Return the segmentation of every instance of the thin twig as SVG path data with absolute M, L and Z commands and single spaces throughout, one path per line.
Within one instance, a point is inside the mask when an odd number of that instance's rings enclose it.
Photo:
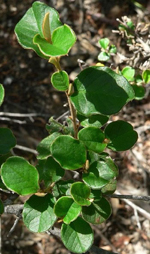
M 0 117 L 0 120 L 3 121 L 9 121 L 20 124 L 26 124 L 27 122 L 23 120 L 23 121 L 9 118 L 7 117 Z
M 15 219 L 14 223 L 9 232 L 7 235 L 7 237 L 9 237 L 15 229 L 19 221 L 21 216 L 19 216 Z
M 16 113 L 4 112 L 0 112 L 0 116 L 4 116 L 15 117 L 21 117 L 19 118 L 26 117 L 30 117 L 39 116 L 39 114 L 35 113 Z
M 110 195 L 106 195 L 106 196 L 111 198 L 126 199 L 140 200 L 143 201 L 150 201 L 150 196 L 142 196 L 128 195 L 117 194 L 114 194 Z
M 38 152 L 36 150 L 26 147 L 19 145 L 17 145 L 13 148 L 19 149 L 25 151 L 30 152 L 36 155 L 38 155 Z
M 135 209 L 142 215 L 149 220 L 150 220 L 150 213 L 149 213 L 140 207 L 136 205 L 132 202 L 126 199 L 127 198 L 122 198 L 125 203 L 126 203 L 134 209 Z M 117 190 L 116 194 L 113 195 L 115 195 L 114 198 L 119 198 L 121 196 L 126 196 L 126 197 L 131 195 L 121 195 Z M 144 199 L 139 199 L 142 200 Z M 136 197 L 135 195 L 134 197 Z

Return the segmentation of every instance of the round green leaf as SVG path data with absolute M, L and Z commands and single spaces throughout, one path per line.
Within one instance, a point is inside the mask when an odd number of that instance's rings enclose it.
M 63 168 L 68 170 L 72 170 L 77 169 L 82 167 L 86 160 L 86 150 L 84 145 L 78 140 L 73 138 L 73 137 L 66 135 L 62 135 L 57 138 L 56 138 L 51 147 L 51 151 L 52 155 L 56 161 L 58 161 Z
M 76 203 L 77 203 L 82 206 L 87 206 L 91 204 L 91 203 L 88 199 L 90 195 L 91 190 L 90 189 L 87 185 L 81 182 L 75 182 L 75 183 L 71 185 L 71 189 L 70 191 L 72 196 Z
M 2 201 L 0 199 L 0 216 L 4 211 L 4 206 Z
M 148 84 L 150 81 L 150 70 L 146 70 L 142 73 L 142 77 L 145 83 Z
M 117 185 L 117 181 L 115 179 L 111 179 L 108 184 L 106 184 L 103 188 L 102 186 L 101 192 L 107 194 L 113 194 L 115 192 Z
M 52 84 L 54 87 L 55 88 L 60 91 L 64 91 L 68 90 L 69 84 L 69 79 L 68 74 L 64 71 L 60 71 L 56 72 L 52 75 L 51 80 Z
M 33 43 L 37 45 L 42 53 L 43 54 L 48 57 L 56 57 L 68 54 L 68 53 L 70 49 L 74 44 L 76 40 L 76 37 L 73 31 L 69 26 L 65 24 L 65 25 L 59 27 L 53 31 L 51 39 L 52 39 L 52 44 L 51 44 L 46 40 L 39 35 L 40 34 L 35 35 L 33 39 Z
M 59 198 L 56 203 L 54 207 L 54 211 L 57 217 L 63 218 L 63 220 L 66 224 L 70 224 L 70 222 L 71 222 L 77 218 L 81 211 L 81 206 L 74 202 L 74 201 L 71 197 L 67 196 L 65 196 L 60 198 Z
M 34 193 L 36 193 L 39 188 L 38 182 L 39 178 L 38 172 L 37 171 L 35 167 L 34 167 L 30 164 L 23 158 L 16 156 L 12 157 L 11 157 L 2 165 L 1 172 L 2 179 L 7 188 L 21 195 L 26 195 Z
M 45 195 L 47 196 L 42 197 L 34 195 L 32 196 L 25 202 L 23 210 L 23 219 L 24 223 L 30 231 L 37 232 L 43 232 L 47 230 L 51 227 L 52 227 L 56 220 L 57 219 L 55 214 L 54 213 L 53 209 L 54 205 L 54 199 L 52 195 L 50 194 Z
M 65 171 L 61 167 L 53 158 L 54 157 L 48 157 L 47 160 L 45 160 L 39 161 L 39 165 L 37 165 L 37 167 L 40 177 L 40 181 L 44 181 L 45 186 L 47 187 L 51 184 L 60 180 L 64 175 Z
M 49 12 L 50 13 L 49 18 L 49 23 L 50 33 L 52 36 L 53 31 L 58 27 L 62 25 L 62 24 L 59 19 L 59 16 L 56 10 L 39 1 L 35 1 L 37 2 L 34 2 L 31 8 L 27 11 L 23 17 L 17 24 L 15 28 L 15 31 L 18 41 L 21 45 L 23 47 L 27 49 L 33 49 L 40 57 L 48 59 L 50 58 L 48 57 L 40 51 L 37 45 L 33 43 L 33 39 L 36 34 L 40 34 L 41 37 L 44 38 L 42 27 L 44 18 L 45 18 L 45 14 Z
M 57 137 L 61 135 L 60 133 L 56 132 L 53 133 L 47 137 L 45 138 L 38 144 L 37 149 L 37 150 L 39 154 L 37 157 L 37 159 L 41 160 L 46 159 L 49 155 L 50 157 L 51 151 L 50 153 L 50 148 L 52 144 Z
M 110 59 L 110 55 L 109 54 L 105 52 L 101 52 L 98 56 L 98 60 L 102 62 L 104 61 L 104 62 L 109 60 Z
M 102 115 L 98 114 L 92 115 L 88 117 L 82 116 L 84 115 L 77 114 L 77 118 L 79 119 L 80 123 L 81 126 L 86 127 L 92 126 L 100 128 L 101 127 L 109 120 L 109 117 Z
M 144 87 L 140 85 L 132 85 L 133 88 L 135 93 L 135 98 L 136 100 L 140 100 L 144 98 L 145 94 L 146 91 Z
M 4 90 L 4 86 L 3 88 L 2 84 L 0 84 L 0 106 L 3 102 L 4 98 L 4 93 L 5 95 Z
M 104 222 L 104 221 L 108 219 L 111 214 L 111 207 L 109 203 L 106 199 L 102 197 L 100 200 L 101 201 L 93 202 L 90 206 L 86 207 L 83 207 L 82 210 L 82 215 L 85 220 L 90 223 L 95 224 L 100 224 Z
M 129 149 L 136 143 L 138 136 L 136 131 L 134 131 L 132 125 L 124 121 L 120 120 L 117 121 L 113 122 L 112 122 L 106 127 L 105 131 L 105 135 L 108 140 L 109 140 L 108 147 L 109 148 L 115 151 L 124 151 Z
M 127 66 L 126 67 L 125 66 L 121 72 L 124 77 L 129 81 L 133 81 L 133 80 L 135 73 L 135 69 L 131 68 L 133 67 Z
M 99 40 L 99 43 L 102 48 L 105 49 L 107 48 L 110 42 L 111 41 L 107 38 L 103 38 Z
M 102 152 L 105 148 L 106 147 L 106 143 L 103 143 L 105 136 L 104 134 L 99 128 L 95 127 L 88 127 L 86 128 L 85 128 L 79 131 L 78 136 L 79 140 L 82 141 L 89 151 L 90 150 L 91 150 L 98 153 Z
M 84 253 L 90 248 L 93 243 L 94 238 L 93 236 L 93 232 L 89 224 L 81 218 L 79 217 L 74 221 L 69 224 L 70 225 L 62 224 L 61 233 L 61 238 L 63 243 L 67 249 L 74 253 Z
M 99 67 L 91 67 L 87 68 L 80 73 L 77 77 L 74 82 L 74 93 L 70 97 L 71 100 L 78 113 L 87 117 L 91 116 L 93 114 L 99 114 L 110 115 L 118 112 L 126 103 L 134 98 L 134 92 L 131 86 L 128 82 L 123 76 L 116 73 L 107 67 Z
M 12 149 L 16 144 L 16 140 L 11 130 L 7 128 L 0 128 L 0 155 L 3 155 L 9 152 L 11 148 Z
M 112 160 L 110 159 L 106 159 L 106 161 L 96 161 L 91 164 L 89 168 L 87 173 L 83 173 L 83 181 L 89 186 L 93 189 L 100 189 L 104 186 L 109 183 L 109 181 L 118 175 L 118 170 L 116 166 Z

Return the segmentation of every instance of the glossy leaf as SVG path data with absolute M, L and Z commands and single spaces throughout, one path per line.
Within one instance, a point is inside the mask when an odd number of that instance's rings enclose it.
M 69 224 L 70 225 L 62 224 L 61 233 L 61 238 L 63 242 L 63 243 L 67 249 L 74 253 L 84 253 L 90 248 L 93 243 L 94 238 L 93 236 L 93 232 L 89 224 L 84 220 L 80 217 L 79 217 L 74 221 Z
M 37 149 L 37 150 L 39 154 L 37 157 L 37 159 L 41 160 L 46 159 L 49 155 L 50 157 L 51 151 L 50 153 L 50 148 L 52 144 L 57 137 L 61 135 L 60 133 L 56 132 L 55 132 L 49 136 L 45 138 L 38 144 Z
M 74 92 L 70 97 L 72 102 L 78 113 L 87 117 L 91 116 L 93 114 L 99 114 L 110 115 L 118 112 L 126 103 L 134 98 L 134 92 L 131 86 L 128 82 L 123 76 L 116 73 L 107 67 L 99 67 L 91 67 L 87 68 L 80 73 L 77 77 L 74 82 Z
M 88 127 L 91 126 L 100 128 L 101 127 L 109 120 L 109 117 L 99 114 L 92 115 L 88 117 L 86 117 L 82 115 L 78 114 L 77 117 L 79 119 L 80 123 L 80 125 L 84 127 Z
M 101 190 L 95 190 L 91 189 L 90 198 L 92 200 L 95 202 L 100 201 L 102 197 L 102 194 Z
M 142 77 L 143 79 L 146 84 L 148 84 L 150 81 L 150 70 L 145 70 L 144 72 L 143 70 Z
M 87 185 L 81 182 L 74 182 L 76 183 L 72 184 L 71 189 L 71 195 L 75 201 L 77 203 L 82 206 L 87 206 L 91 204 L 91 203 L 88 199 L 90 195 L 91 190 L 90 189 Z
M 98 60 L 104 62 L 109 60 L 110 59 L 110 55 L 109 54 L 105 52 L 101 52 L 98 56 Z
M 27 11 L 23 17 L 17 24 L 15 28 L 15 31 L 18 41 L 21 45 L 23 47 L 27 49 L 33 49 L 40 57 L 44 58 L 49 59 L 49 57 L 45 56 L 39 49 L 37 45 L 33 43 L 33 39 L 36 34 L 40 34 L 41 37 L 44 38 L 43 31 L 43 23 L 45 16 L 45 14 L 50 13 L 49 18 L 50 33 L 52 34 L 54 30 L 58 27 L 62 25 L 62 24 L 59 19 L 59 16 L 56 10 L 39 1 L 35 1 L 37 2 L 34 2 L 31 8 Z
M 39 178 L 38 172 L 37 171 L 35 167 L 34 167 L 30 164 L 23 158 L 22 157 L 14 156 L 15 157 L 11 157 L 2 165 L 1 169 L 1 173 L 2 179 L 7 188 L 21 195 L 26 195 L 34 193 L 36 193 L 39 188 L 38 182 Z
M 88 159 L 90 164 L 91 164 L 96 161 L 102 160 L 106 161 L 109 157 L 110 158 L 108 153 L 103 152 L 99 154 L 92 151 L 88 151 L 88 154 L 87 159 Z
M 0 216 L 4 211 L 4 206 L 2 201 L 0 199 Z
M 52 43 L 51 45 L 47 40 L 46 40 L 40 36 L 40 34 L 35 35 L 33 39 L 33 43 L 37 45 L 42 53 L 44 55 L 48 57 L 56 57 L 68 54 L 69 51 L 74 44 L 76 40 L 76 39 L 75 35 L 73 31 L 69 26 L 65 24 L 66 25 L 61 26 L 54 30 L 51 37 Z
M 120 120 L 117 121 L 113 122 L 112 122 L 106 127 L 105 131 L 105 135 L 108 140 L 109 140 L 108 147 L 109 148 L 115 151 L 124 151 L 129 149 L 136 143 L 138 136 L 136 131 L 134 131 L 132 125 L 124 121 Z
M 86 151 L 85 147 L 79 140 L 75 139 L 68 135 L 62 135 L 58 137 L 57 137 L 53 143 L 51 147 L 51 152 L 54 159 L 59 162 L 63 169 L 72 170 L 77 169 L 83 166 L 86 160 Z
M 60 71 L 56 72 L 52 75 L 51 80 L 51 82 L 54 87 L 55 88 L 60 91 L 64 91 L 68 90 L 69 84 L 69 79 L 68 74 L 64 71 Z
M 24 223 L 27 227 L 30 230 L 34 232 L 43 232 L 47 230 L 51 227 L 52 227 L 56 220 L 57 219 L 55 214 L 54 213 L 53 209 L 54 205 L 54 200 L 52 195 L 50 194 L 48 194 L 43 197 L 41 197 L 34 195 L 32 196 L 25 202 L 23 210 L 23 219 Z
M 70 189 L 71 185 L 75 182 L 73 180 L 63 181 L 64 180 L 59 180 L 59 182 L 56 182 L 56 183 L 53 188 L 52 191 L 52 192 L 54 196 L 54 197 L 58 198 L 65 195 L 70 195 Z
M 105 49 L 107 48 L 110 42 L 111 41 L 107 38 L 103 38 L 99 40 L 99 43 L 102 48 Z
M 115 192 L 117 185 L 117 181 L 115 179 L 111 179 L 108 184 L 106 184 L 103 188 L 102 186 L 101 192 L 107 194 L 113 194 Z
M 118 170 L 116 166 L 112 160 L 110 159 L 105 160 L 107 161 L 96 161 L 91 164 L 88 170 L 88 172 L 83 174 L 83 181 L 89 186 L 93 189 L 100 189 L 104 186 L 109 183 L 109 181 L 118 175 Z
M 48 157 L 47 160 L 45 160 L 39 161 L 39 165 L 37 167 L 40 177 L 40 181 L 44 181 L 46 187 L 47 187 L 51 184 L 60 180 L 64 175 L 65 171 L 61 167 L 53 158 L 54 157 Z
M 74 201 L 71 197 L 67 196 L 62 196 L 64 197 L 59 198 L 56 203 L 54 207 L 54 211 L 57 217 L 63 218 L 63 220 L 66 224 L 70 224 L 71 221 L 73 221 L 77 218 L 81 211 L 81 206 L 74 202 Z
M 89 151 L 90 150 L 91 150 L 98 153 L 102 152 L 105 148 L 106 147 L 106 143 L 103 143 L 105 136 L 104 134 L 99 128 L 95 127 L 88 127 L 86 128 L 85 128 L 79 131 L 78 136 L 79 140 L 82 141 Z
M 135 73 L 135 69 L 131 68 L 133 67 L 127 66 L 126 67 L 125 66 L 121 72 L 124 77 L 129 81 L 133 81 Z
M 95 224 L 100 224 L 104 222 L 104 221 L 108 219 L 111 214 L 111 207 L 109 203 L 106 199 L 102 197 L 100 201 L 94 202 L 89 206 L 87 207 L 83 207 L 82 210 L 82 215 L 85 220 L 90 223 Z
M 56 120 L 55 120 L 52 116 L 49 120 L 50 125 L 47 124 L 46 127 L 47 131 L 51 134 L 55 132 L 60 132 L 64 134 L 68 134 L 69 133 L 68 128 Z
M 135 98 L 136 100 L 140 100 L 144 98 L 146 90 L 145 89 L 142 85 L 132 85 L 132 87 L 135 93 Z
M 0 84 L 0 105 L 3 103 L 5 92 L 4 93 L 4 88 L 2 84 Z
M 3 155 L 8 153 L 16 144 L 16 140 L 11 130 L 7 128 L 0 128 L 0 155 Z

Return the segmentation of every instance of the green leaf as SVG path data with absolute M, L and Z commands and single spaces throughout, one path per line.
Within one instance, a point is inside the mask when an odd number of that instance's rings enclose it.
M 61 167 L 52 157 L 48 157 L 47 160 L 45 160 L 39 161 L 39 165 L 37 165 L 37 167 L 40 177 L 40 181 L 44 180 L 45 186 L 47 187 L 51 184 L 60 180 L 64 175 L 65 171 Z
M 0 199 L 0 216 L 4 211 L 4 206 L 2 201 Z
M 144 98 L 146 90 L 145 89 L 142 85 L 132 85 L 132 87 L 135 93 L 135 98 L 136 100 L 140 100 Z
M 87 127 L 79 131 L 78 136 L 79 140 L 82 141 L 89 151 L 90 150 L 91 150 L 98 153 L 102 152 L 105 148 L 107 144 L 105 143 L 103 143 L 105 136 L 104 134 L 99 128 L 95 127 Z
M 106 199 L 102 197 L 100 201 L 94 202 L 89 206 L 87 207 L 83 207 L 82 210 L 82 215 L 85 220 L 90 223 L 95 224 L 100 224 L 104 222 L 104 221 L 108 219 L 111 214 L 111 207 L 109 203 Z
M 110 54 L 115 54 L 117 51 L 117 49 L 115 45 L 111 45 L 109 51 Z
M 103 152 L 99 154 L 92 151 L 88 151 L 88 154 L 87 159 L 89 160 L 90 164 L 91 164 L 96 161 L 102 160 L 106 161 L 109 157 L 110 158 L 108 153 Z
M 107 161 L 96 161 L 91 164 L 89 168 L 87 173 L 83 173 L 83 181 L 89 186 L 93 189 L 100 189 L 104 186 L 109 183 L 109 181 L 118 175 L 118 170 L 116 166 L 113 161 L 114 160 L 108 159 L 105 160 Z
M 142 77 L 143 79 L 146 84 L 148 84 L 150 81 L 150 70 L 145 70 L 144 72 L 143 70 Z
M 105 49 L 107 48 L 110 42 L 111 41 L 107 38 L 103 38 L 99 40 L 99 43 L 102 48 Z
M 134 92 L 131 86 L 128 82 L 123 76 L 116 73 L 107 67 L 99 67 L 91 67 L 87 68 L 80 73 L 77 77 L 74 82 L 74 93 L 70 97 L 71 100 L 78 113 L 87 117 L 91 116 L 93 114 L 99 114 L 110 115 L 118 112 L 126 103 L 134 98 Z
M 106 184 L 103 188 L 102 186 L 101 192 L 105 194 L 113 194 L 115 192 L 117 185 L 117 181 L 115 179 L 111 179 L 108 184 Z
M 102 197 L 102 194 L 101 190 L 95 190 L 91 189 L 90 198 L 92 200 L 95 202 L 100 201 Z
M 0 84 L 0 105 L 3 103 L 5 92 L 4 93 L 4 88 L 2 84 Z
M 89 206 L 91 203 L 88 199 L 90 195 L 91 190 L 90 189 L 87 185 L 81 182 L 76 182 L 71 185 L 71 189 L 70 191 L 73 198 L 76 203 L 82 206 Z
M 33 43 L 37 45 L 42 53 L 43 54 L 48 57 L 56 57 L 68 54 L 69 51 L 76 41 L 76 37 L 73 31 L 69 26 L 65 24 L 65 25 L 59 27 L 53 31 L 51 39 L 52 39 L 52 45 L 38 34 L 34 36 L 33 41 Z
M 108 147 L 109 148 L 115 151 L 124 151 L 129 149 L 136 143 L 138 136 L 136 131 L 134 131 L 132 125 L 124 121 L 120 120 L 117 121 L 113 122 L 112 122 L 106 127 L 105 131 L 105 135 L 108 140 L 109 140 Z
M 68 134 L 69 131 L 67 127 L 57 121 L 58 120 L 53 119 L 53 118 L 52 116 L 49 120 L 50 125 L 47 124 L 46 127 L 47 131 L 52 134 L 52 133 L 56 132 L 60 132 L 64 134 Z
M 16 140 L 11 130 L 7 128 L 0 128 L 0 155 L 2 155 L 7 154 L 10 150 L 11 149 L 16 145 Z
M 79 119 L 80 123 L 80 125 L 84 127 L 88 127 L 91 126 L 100 128 L 101 127 L 109 120 L 109 117 L 102 115 L 98 114 L 92 115 L 88 117 L 82 116 L 84 115 L 77 114 L 77 118 Z
M 70 193 L 68 193 L 71 186 L 74 181 L 72 180 L 65 181 L 61 180 L 58 182 L 57 181 L 52 190 L 52 192 L 54 196 L 54 197 L 58 198 L 65 195 L 70 195 Z
M 52 227 L 56 220 L 57 219 L 55 214 L 54 213 L 53 209 L 54 205 L 54 199 L 52 195 L 50 194 L 45 195 L 47 196 L 41 197 L 34 195 L 32 196 L 25 202 L 23 210 L 23 219 L 24 223 L 30 231 L 37 232 L 43 232 L 47 230 L 51 227 Z
M 11 152 L 8 153 L 3 155 L 0 155 L 0 168 L 1 166 L 9 157 L 13 156 Z
M 86 160 L 86 150 L 84 145 L 78 140 L 73 138 L 73 137 L 66 135 L 62 135 L 57 138 L 56 138 L 51 147 L 51 151 L 52 155 L 56 161 L 58 161 L 62 167 L 63 168 L 67 170 L 74 170 L 79 168 L 83 166 Z
M 84 253 L 90 248 L 93 243 L 94 238 L 92 229 L 91 228 L 89 224 L 80 217 L 79 217 L 74 221 L 69 224 L 70 225 L 62 224 L 61 233 L 61 238 L 63 243 L 67 249 L 74 253 Z
M 67 224 L 71 224 L 69 223 L 73 221 L 77 218 L 81 211 L 81 206 L 74 202 L 74 201 L 71 197 L 67 196 L 65 196 L 60 198 L 59 198 L 56 203 L 54 207 L 54 211 L 57 217 L 63 218 L 63 221 Z
M 23 47 L 27 49 L 33 49 L 40 57 L 44 58 L 49 59 L 49 57 L 45 56 L 39 49 L 37 45 L 33 43 L 33 39 L 36 34 L 40 34 L 41 37 L 44 38 L 43 31 L 43 23 L 45 16 L 45 14 L 50 13 L 49 18 L 50 35 L 51 34 L 52 34 L 54 30 L 58 27 L 62 25 L 62 24 L 59 19 L 59 16 L 56 10 L 39 1 L 35 1 L 37 2 L 34 2 L 31 8 L 27 11 L 23 17 L 17 24 L 15 28 L 15 31 L 18 41 L 21 45 Z
M 136 69 L 131 68 L 133 67 L 127 66 L 126 67 L 125 66 L 121 72 L 124 77 L 129 81 L 133 81 L 134 80 L 135 70 Z
M 69 84 L 69 79 L 68 74 L 64 71 L 60 71 L 56 72 L 52 75 L 51 80 L 51 82 L 54 87 L 55 88 L 60 91 L 64 91 L 68 90 Z
M 38 182 L 39 178 L 39 176 L 37 171 L 35 167 L 34 167 L 30 164 L 23 158 L 16 156 L 12 157 L 10 157 L 2 166 L 1 171 L 2 179 L 7 188 L 21 195 L 26 195 L 34 193 L 36 193 L 39 188 Z
M 41 160 L 45 159 L 49 156 L 51 155 L 50 148 L 52 144 L 57 137 L 61 135 L 60 133 L 56 132 L 55 132 L 49 136 L 45 138 L 38 144 L 37 149 L 37 150 L 39 154 L 37 157 L 37 159 Z
M 110 59 L 110 55 L 109 54 L 105 52 L 101 52 L 98 56 L 98 60 L 104 62 L 109 60 Z

